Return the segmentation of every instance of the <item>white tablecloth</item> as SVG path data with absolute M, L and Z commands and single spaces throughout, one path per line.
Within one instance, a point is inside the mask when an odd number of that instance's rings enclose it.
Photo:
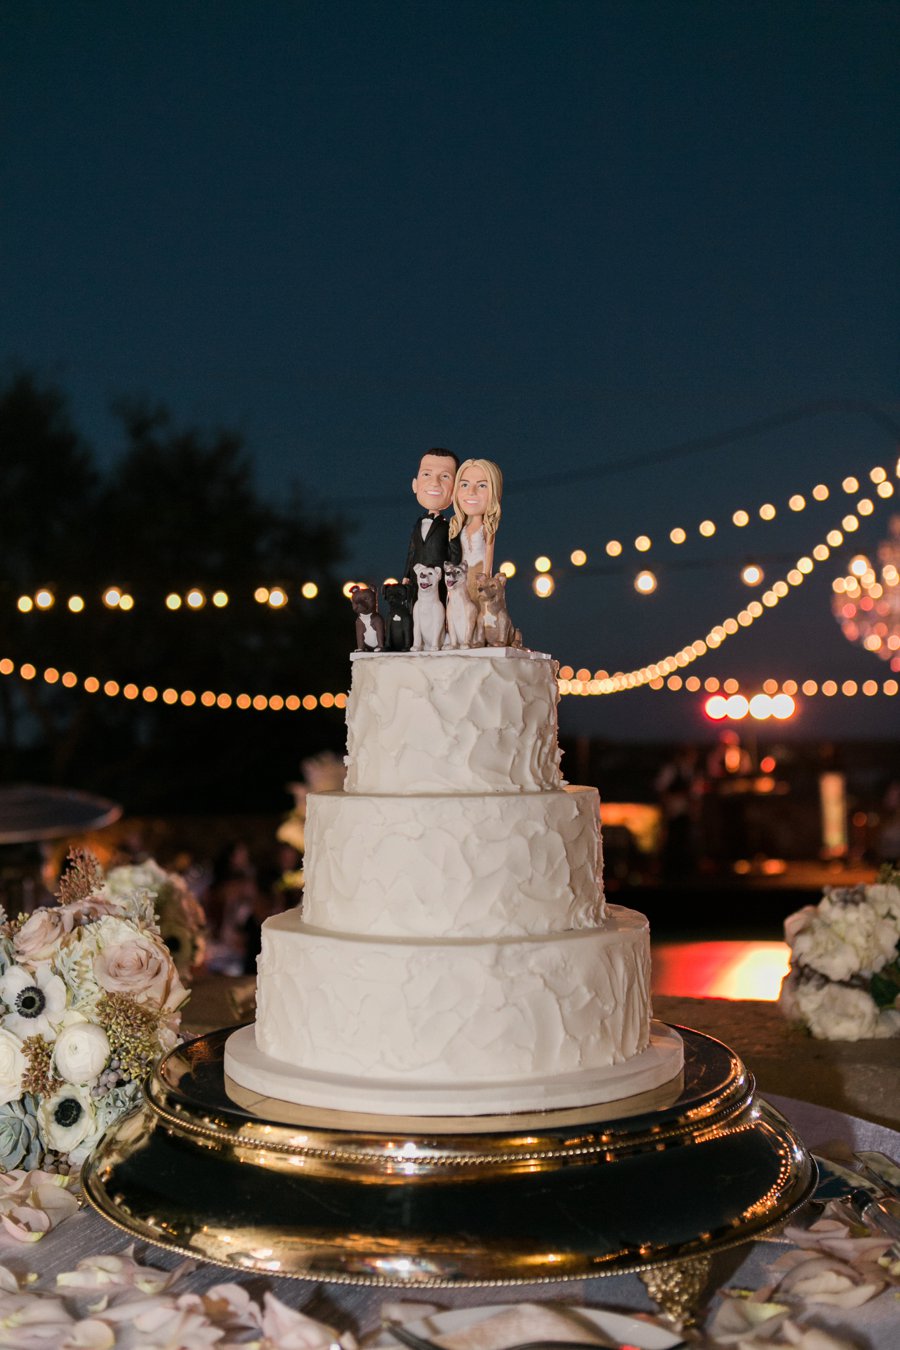
M 341 1330 L 370 1331 L 379 1325 L 379 1309 L 385 1300 L 428 1300 L 451 1308 L 508 1302 L 518 1299 L 539 1300 L 555 1299 L 576 1304 L 612 1306 L 616 1308 L 652 1310 L 652 1305 L 637 1275 L 615 1275 L 570 1282 L 487 1289 L 444 1289 L 418 1292 L 238 1275 L 204 1263 L 189 1278 L 189 1285 L 197 1290 L 225 1280 L 238 1280 L 259 1297 L 262 1288 L 270 1288 L 285 1302 Z M 14 1269 L 38 1271 L 43 1284 L 87 1255 L 119 1252 L 134 1240 L 87 1208 L 59 1226 L 35 1245 L 0 1244 L 0 1261 Z M 860 1119 L 790 1098 L 771 1096 L 767 1099 L 788 1119 L 811 1151 L 827 1155 L 871 1148 L 900 1159 L 900 1134 Z M 900 1342 L 900 1305 L 890 1292 L 851 1312 L 821 1313 L 821 1324 L 851 1331 L 855 1342 L 875 1350 L 895 1350 Z M 752 1289 L 764 1282 L 764 1268 L 785 1246 L 776 1240 L 765 1240 L 717 1256 L 714 1272 L 718 1284 Z M 170 1269 L 183 1258 L 164 1249 L 137 1244 L 147 1263 Z

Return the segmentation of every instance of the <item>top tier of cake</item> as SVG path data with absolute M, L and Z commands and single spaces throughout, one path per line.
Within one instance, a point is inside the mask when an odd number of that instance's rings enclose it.
M 489 648 L 462 652 L 354 656 L 352 687 L 347 707 L 348 751 L 345 792 L 379 794 L 548 792 L 562 786 L 557 738 L 558 664 L 545 654 L 507 648 Z

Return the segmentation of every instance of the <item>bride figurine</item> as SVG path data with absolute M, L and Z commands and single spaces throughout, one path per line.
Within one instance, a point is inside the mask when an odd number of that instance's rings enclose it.
M 467 589 L 473 600 L 477 600 L 476 579 L 479 574 L 492 575 L 495 535 L 501 516 L 502 472 L 494 462 L 483 459 L 466 459 L 457 471 L 453 495 L 454 516 L 449 525 L 449 539 L 459 536 L 462 550 L 462 560 L 468 564 Z

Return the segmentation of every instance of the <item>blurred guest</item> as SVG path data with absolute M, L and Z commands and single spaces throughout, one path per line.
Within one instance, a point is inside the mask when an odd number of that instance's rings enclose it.
M 678 880 L 695 872 L 697 864 L 697 831 L 700 799 L 703 788 L 702 776 L 699 771 L 699 753 L 696 747 L 686 745 L 679 748 L 671 760 L 664 764 L 657 775 L 654 786 L 663 815 L 663 840 L 660 858 L 662 877 L 667 880 Z

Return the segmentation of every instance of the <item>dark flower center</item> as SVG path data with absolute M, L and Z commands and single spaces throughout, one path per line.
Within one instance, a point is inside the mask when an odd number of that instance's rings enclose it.
M 46 1005 L 46 999 L 44 993 L 36 986 L 27 986 L 16 996 L 15 1005 L 17 1013 L 24 1018 L 38 1018 L 43 1012 Z
M 174 935 L 170 935 L 165 938 L 165 943 L 169 951 L 173 956 L 178 954 L 180 951 L 182 946 L 182 942 L 180 938 Z
M 83 1106 L 75 1099 L 67 1098 L 58 1103 L 53 1113 L 54 1121 L 63 1128 L 69 1128 L 75 1125 L 83 1113 Z

